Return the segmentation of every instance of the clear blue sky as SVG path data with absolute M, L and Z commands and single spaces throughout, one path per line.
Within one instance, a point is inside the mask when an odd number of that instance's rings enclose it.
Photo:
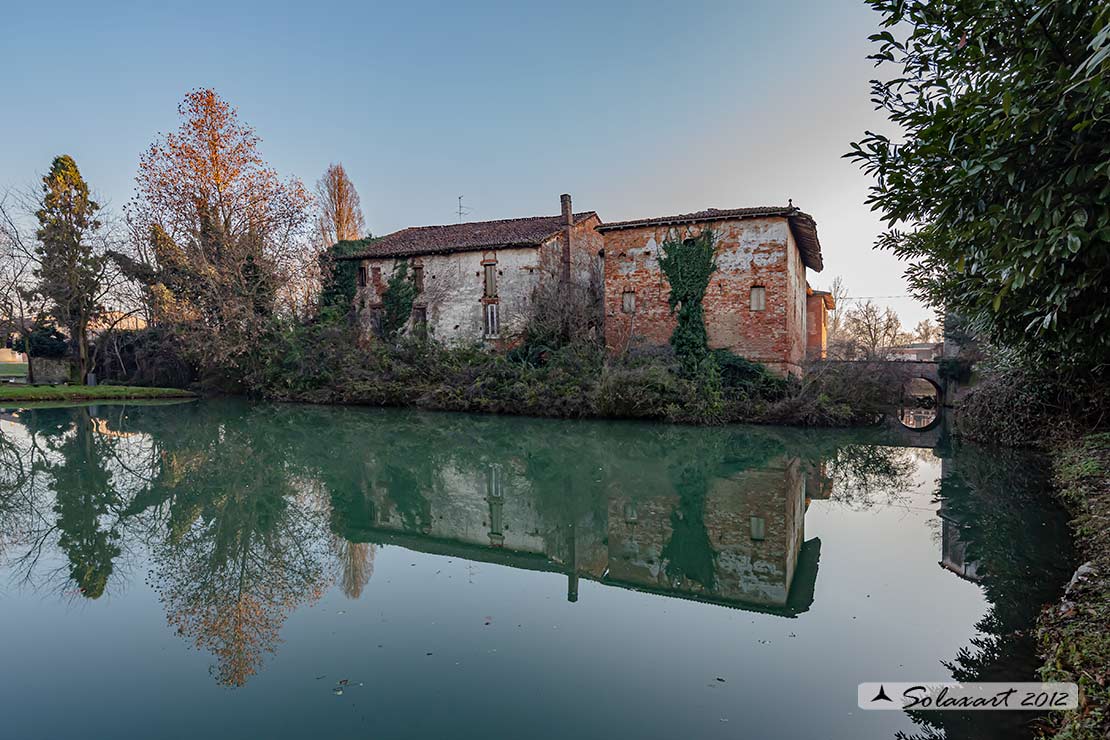
M 332 0 L 309 2 L 49 2 L 13 0 L 5 7 L 0 45 L 5 93 L 0 108 L 0 189 L 33 185 L 57 153 L 71 153 L 99 196 L 118 210 L 129 198 L 138 157 L 160 132 L 177 128 L 176 106 L 190 87 L 213 86 L 262 137 L 262 154 L 283 175 L 297 175 L 311 188 L 330 162 L 342 161 L 360 192 L 369 227 L 377 235 L 410 225 L 452 222 L 459 194 L 475 220 L 557 213 L 559 193 L 570 192 L 578 210 L 594 210 L 609 221 L 719 207 L 783 204 L 789 199 L 817 218 L 827 268 L 810 282 L 823 288 L 839 273 L 856 296 L 906 294 L 901 267 L 890 255 L 870 250 L 881 225 L 863 203 L 869 181 L 841 155 L 865 128 L 885 127 L 869 102 L 868 41 L 879 17 L 858 0 L 782 0 L 715 2 L 370 3 Z M 910 299 L 889 299 L 909 326 L 930 314 Z

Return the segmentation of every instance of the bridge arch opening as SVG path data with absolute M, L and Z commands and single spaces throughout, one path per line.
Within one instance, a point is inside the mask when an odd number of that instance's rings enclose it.
M 917 431 L 930 430 L 940 422 L 942 393 L 940 388 L 933 380 L 923 377 L 910 377 L 905 380 L 901 388 L 899 411 L 899 421 L 903 427 Z

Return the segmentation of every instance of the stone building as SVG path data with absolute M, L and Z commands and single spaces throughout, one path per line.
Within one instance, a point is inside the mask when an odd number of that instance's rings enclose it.
M 715 235 L 717 265 L 703 303 L 710 348 L 724 348 L 783 373 L 800 373 L 802 361 L 825 356 L 827 311 L 833 308 L 832 295 L 809 288 L 805 272 L 824 268 L 814 219 L 793 206 L 712 210 L 680 215 L 603 224 L 595 211 L 572 213 L 570 195 L 562 195 L 560 215 L 404 229 L 365 243 L 362 249 L 346 258 L 359 261 L 358 313 L 366 334 L 380 327 L 383 291 L 399 261 L 406 261 L 418 289 L 409 331 L 424 331 L 438 340 L 485 340 L 494 347 L 509 346 L 525 329 L 536 288 L 546 281 L 596 295 L 606 346 L 614 354 L 639 345 L 667 345 L 676 324 L 668 302 L 669 287 L 658 261 L 664 240 L 675 238 L 686 239 L 711 229 Z
M 810 310 L 805 270 L 819 271 L 824 267 L 814 219 L 792 206 L 722 210 L 711 209 L 689 214 L 601 224 L 598 228 L 605 240 L 604 272 L 605 276 L 604 319 L 606 343 L 610 350 L 619 352 L 637 344 L 666 345 L 677 323 L 668 303 L 669 286 L 658 262 L 663 243 L 670 238 L 691 238 L 708 229 L 715 235 L 717 269 L 711 277 L 703 303 L 706 329 L 711 349 L 726 349 L 784 373 L 799 373 L 807 352 L 807 321 Z M 821 331 L 814 330 L 810 355 L 823 353 L 824 305 L 814 302 L 813 319 L 821 321 Z
M 508 346 L 525 328 L 535 290 L 542 281 L 553 281 L 601 296 L 600 254 L 604 243 L 596 228 L 601 222 L 594 211 L 573 213 L 570 195 L 563 195 L 560 215 L 408 228 L 366 242 L 364 248 L 346 258 L 359 261 L 356 307 L 365 333 L 373 333 L 380 325 L 383 293 L 398 262 L 406 261 L 417 290 L 409 332 L 423 332 L 440 341 L 484 340 L 497 347 Z

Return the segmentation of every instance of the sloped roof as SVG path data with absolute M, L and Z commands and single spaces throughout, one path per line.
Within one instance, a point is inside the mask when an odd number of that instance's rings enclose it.
M 666 226 L 725 220 L 770 217 L 784 217 L 788 219 L 805 265 L 818 273 L 824 268 L 820 244 L 817 236 L 815 220 L 809 215 L 792 206 L 762 206 L 756 207 L 729 209 L 721 209 L 711 208 L 696 212 L 671 216 L 606 223 L 597 228 L 601 232 L 648 226 Z
M 827 310 L 835 310 L 836 306 L 834 297 L 831 292 L 818 290 L 813 289 L 807 282 L 807 296 L 817 296 L 821 297 L 824 305 Z
M 367 240 L 364 248 L 356 250 L 340 259 L 385 258 L 472 251 L 490 248 L 537 247 L 544 241 L 560 232 L 564 224 L 562 215 L 556 215 L 432 226 L 410 227 L 373 240 Z M 574 223 L 578 224 L 597 214 L 592 211 L 573 214 Z

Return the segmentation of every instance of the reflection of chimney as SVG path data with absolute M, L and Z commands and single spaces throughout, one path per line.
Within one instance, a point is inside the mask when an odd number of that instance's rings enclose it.
M 568 574 L 568 594 L 567 598 L 569 603 L 576 603 L 578 600 L 578 594 L 579 576 L 575 573 Z
M 561 212 L 563 224 L 562 251 L 562 279 L 565 283 L 570 281 L 571 252 L 571 245 L 573 221 L 573 216 L 571 196 L 568 194 L 561 194 Z

